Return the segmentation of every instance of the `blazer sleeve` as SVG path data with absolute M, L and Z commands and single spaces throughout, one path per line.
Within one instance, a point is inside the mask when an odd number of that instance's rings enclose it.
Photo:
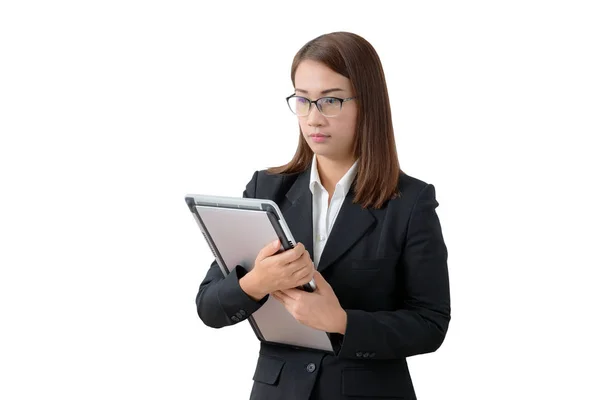
M 242 290 L 239 284 L 239 280 L 245 275 L 246 271 L 243 267 L 237 265 L 231 273 L 224 277 L 215 259 L 211 265 L 204 279 L 200 285 L 196 300 L 197 311 L 200 318 L 205 325 L 215 328 L 236 324 L 246 319 L 266 302 L 268 295 L 259 301 L 255 301 Z M 243 197 L 248 198 L 254 198 L 256 195 L 256 187 L 258 172 L 255 172 L 243 193 Z
M 341 337 L 341 346 L 338 351 L 338 357 L 347 358 L 397 359 L 435 351 L 440 347 L 445 337 L 450 322 L 450 304 L 449 281 L 447 263 L 447 249 L 445 245 L 439 220 L 434 208 L 439 205 L 435 197 L 435 187 L 429 183 L 420 193 L 413 207 L 409 221 L 405 246 L 399 267 L 401 276 L 399 280 L 402 306 L 397 311 L 384 311 L 368 312 L 360 310 L 347 310 L 347 325 L 345 335 Z

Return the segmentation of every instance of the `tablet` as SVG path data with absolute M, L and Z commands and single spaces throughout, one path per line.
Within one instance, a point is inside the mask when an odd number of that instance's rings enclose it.
M 276 239 L 280 239 L 281 247 L 276 254 L 295 247 L 296 243 L 277 204 L 270 200 L 261 199 L 200 195 L 187 195 L 186 201 L 198 224 L 222 271 L 226 275 L 239 264 L 249 271 L 253 268 L 255 259 L 261 249 Z M 313 278 L 309 283 L 298 288 L 311 292 L 317 288 Z M 232 265 L 226 262 L 223 257 L 241 259 L 245 262 Z M 263 245 L 256 249 L 256 243 Z M 239 233 L 252 233 L 248 236 Z M 262 243 L 267 238 L 271 239 Z M 250 254 L 251 260 L 247 259 Z M 232 230 L 234 226 L 236 231 Z
M 297 245 L 277 204 L 271 200 L 262 199 L 201 195 L 186 195 L 185 200 L 196 221 L 224 276 L 227 276 L 238 264 L 249 271 L 254 267 L 254 262 L 260 250 L 278 238 L 281 244 L 278 253 L 292 248 Z M 333 349 L 327 333 L 306 326 L 298 322 L 276 299 L 269 297 L 267 301 L 248 319 L 259 340 L 269 342 L 322 350 L 332 352 Z M 316 286 L 314 280 L 300 288 L 308 291 L 316 290 Z

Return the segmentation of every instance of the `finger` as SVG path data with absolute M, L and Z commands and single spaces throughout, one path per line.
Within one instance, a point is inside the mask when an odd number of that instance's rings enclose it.
M 314 273 L 314 267 L 312 267 L 312 262 L 309 262 L 309 264 L 301 264 L 299 261 L 298 264 L 289 264 L 288 267 L 292 271 L 291 277 L 297 281 L 305 278 L 310 274 Z
M 299 286 L 302 285 L 308 284 L 313 278 L 314 274 L 314 270 L 305 269 L 301 269 L 303 270 L 298 271 L 292 275 L 292 278 L 297 282 L 298 282 Z
M 327 281 L 324 278 L 321 273 L 317 270 L 315 270 L 313 278 L 317 287 L 317 289 L 325 287 L 329 288 L 331 287 Z
M 289 273 L 293 275 L 294 274 L 298 273 L 302 275 L 307 271 L 315 269 L 309 255 L 306 251 L 305 254 L 300 258 L 291 263 L 286 265 L 285 267 L 288 268 Z M 300 275 L 296 275 L 296 278 L 300 277 Z
M 302 257 L 306 250 L 302 243 L 298 243 L 295 247 L 284 252 L 277 256 L 277 257 L 282 264 L 288 264 L 297 260 Z
M 266 246 L 261 249 L 256 258 L 257 261 L 261 261 L 268 257 L 273 255 L 274 254 L 280 249 L 281 245 L 279 239 L 278 239 L 274 241 L 266 245 Z
M 318 270 L 315 270 L 314 274 L 313 278 L 314 277 L 316 283 L 322 283 L 324 280 L 323 276 L 322 276 Z
M 270 295 L 272 296 L 278 301 L 284 304 L 284 301 L 279 292 L 274 292 Z
M 283 292 L 281 291 L 277 291 L 276 299 L 291 313 L 292 307 L 295 301 L 294 299 Z
M 315 271 L 314 275 L 316 280 L 317 278 L 319 281 L 320 282 L 324 284 L 329 285 L 329 284 L 325 278 L 323 276 L 320 271 L 316 270 Z
M 282 295 L 282 297 L 284 296 L 291 300 L 296 301 L 300 300 L 303 294 L 303 291 L 297 289 L 291 288 L 293 289 L 289 289 L 283 290 L 281 291 Z

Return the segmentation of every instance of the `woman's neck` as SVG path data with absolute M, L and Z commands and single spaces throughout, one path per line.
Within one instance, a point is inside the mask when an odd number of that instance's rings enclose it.
M 329 194 L 332 196 L 336 185 L 352 166 L 356 160 L 351 159 L 343 160 L 332 160 L 321 156 L 317 156 L 317 167 L 320 179 L 322 184 Z

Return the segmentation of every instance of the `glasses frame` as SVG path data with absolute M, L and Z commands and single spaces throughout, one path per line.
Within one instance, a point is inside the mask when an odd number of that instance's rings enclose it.
M 322 110 L 321 106 L 318 102 L 323 99 L 334 99 L 339 101 L 340 106 L 339 111 L 340 113 L 343 107 L 343 103 L 357 98 L 357 96 L 350 97 L 346 98 L 341 98 L 330 96 L 325 96 L 317 99 L 313 101 L 303 96 L 297 96 L 295 93 L 285 98 L 288 105 L 288 107 L 293 114 L 300 117 L 305 117 L 310 115 L 311 109 L 313 104 L 315 104 L 316 108 L 324 117 L 329 118 L 333 118 L 339 115 L 339 113 L 335 115 L 331 116 L 325 115 Z M 289 101 L 293 97 L 305 99 L 309 102 L 309 106 L 308 111 L 306 115 L 298 115 L 292 108 Z

